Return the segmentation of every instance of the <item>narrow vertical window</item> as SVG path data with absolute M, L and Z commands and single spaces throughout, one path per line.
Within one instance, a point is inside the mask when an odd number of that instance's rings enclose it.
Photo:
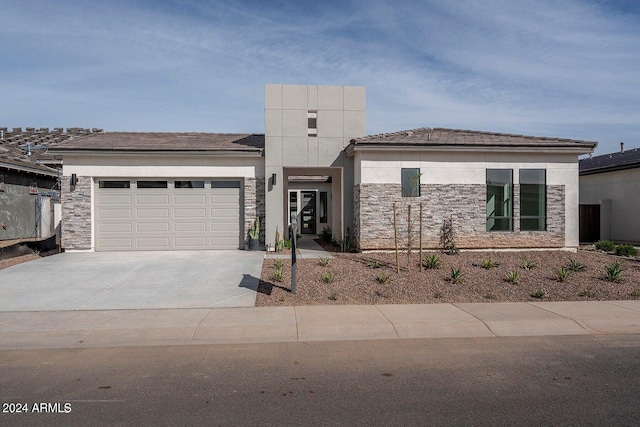
M 519 174 L 520 192 L 520 229 L 523 231 L 546 231 L 546 170 L 542 169 L 521 169 Z
M 308 113 L 308 136 L 312 136 L 313 137 L 317 136 L 317 111 L 313 110 L 309 110 Z
M 420 176 L 421 176 L 419 168 L 401 168 L 401 177 L 402 197 L 420 197 Z
M 319 194 L 319 213 L 320 223 L 327 223 L 328 221 L 328 193 L 325 191 L 321 191 Z
M 486 226 L 487 231 L 513 231 L 513 206 L 512 193 L 513 173 L 511 169 L 487 169 L 486 174 L 487 195 L 486 202 L 486 217 L 487 221 Z

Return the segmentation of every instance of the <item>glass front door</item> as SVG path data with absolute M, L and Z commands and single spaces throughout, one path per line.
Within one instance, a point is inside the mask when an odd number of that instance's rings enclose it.
M 300 230 L 301 234 L 317 234 L 316 224 L 317 220 L 316 215 L 316 191 L 302 191 L 301 194 L 301 207 L 302 205 Z

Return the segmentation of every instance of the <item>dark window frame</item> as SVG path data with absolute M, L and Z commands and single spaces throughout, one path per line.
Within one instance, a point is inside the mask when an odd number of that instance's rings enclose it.
M 486 203 L 485 207 L 486 217 L 486 232 L 511 232 L 514 230 L 513 175 L 513 169 L 499 169 L 486 169 Z M 491 202 L 494 206 L 493 212 L 489 212 Z M 504 178 L 508 171 L 508 183 Z M 496 202 L 497 196 L 502 196 L 497 204 Z M 500 211 L 502 215 L 495 215 L 496 211 Z M 498 175 L 505 175 L 499 178 Z M 506 195 L 504 190 L 506 186 Z M 497 175 L 491 177 L 489 175 Z M 500 187 L 502 191 L 498 190 Z
M 420 187 L 421 175 L 420 168 L 401 168 L 401 191 L 402 197 L 420 197 Z
M 520 231 L 547 231 L 547 212 L 548 206 L 546 169 L 519 169 L 520 214 Z M 536 179 L 531 179 L 523 175 L 523 171 L 525 174 L 535 172 L 541 174 L 542 182 L 525 182 L 528 181 L 536 181 Z M 536 203 L 536 210 L 544 215 L 522 215 L 534 203 Z M 532 189 L 537 186 L 537 191 L 526 191 Z M 537 196 L 539 199 L 534 201 L 532 196 Z M 532 204 L 527 207 L 526 203 Z M 539 202 L 543 203 L 541 207 Z M 532 227 L 531 224 L 537 224 Z
M 102 189 L 130 189 L 131 187 L 131 181 L 125 180 L 99 180 L 99 188 Z

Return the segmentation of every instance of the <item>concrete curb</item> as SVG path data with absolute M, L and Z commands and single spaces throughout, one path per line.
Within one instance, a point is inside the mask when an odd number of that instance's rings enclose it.
M 475 338 L 490 337 L 640 333 L 640 301 L 554 302 L 482 303 L 406 305 L 264 307 L 245 308 L 72 311 L 26 312 L 0 312 L 0 350 L 52 348 L 78 348 L 218 344 L 260 343 L 433 338 Z

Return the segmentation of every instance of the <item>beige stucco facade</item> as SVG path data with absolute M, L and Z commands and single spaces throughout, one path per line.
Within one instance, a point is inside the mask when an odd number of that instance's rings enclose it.
M 600 204 L 600 239 L 611 240 L 618 242 L 640 243 L 640 222 L 637 217 L 640 210 L 640 168 L 629 169 L 581 175 L 579 179 L 580 204 Z

